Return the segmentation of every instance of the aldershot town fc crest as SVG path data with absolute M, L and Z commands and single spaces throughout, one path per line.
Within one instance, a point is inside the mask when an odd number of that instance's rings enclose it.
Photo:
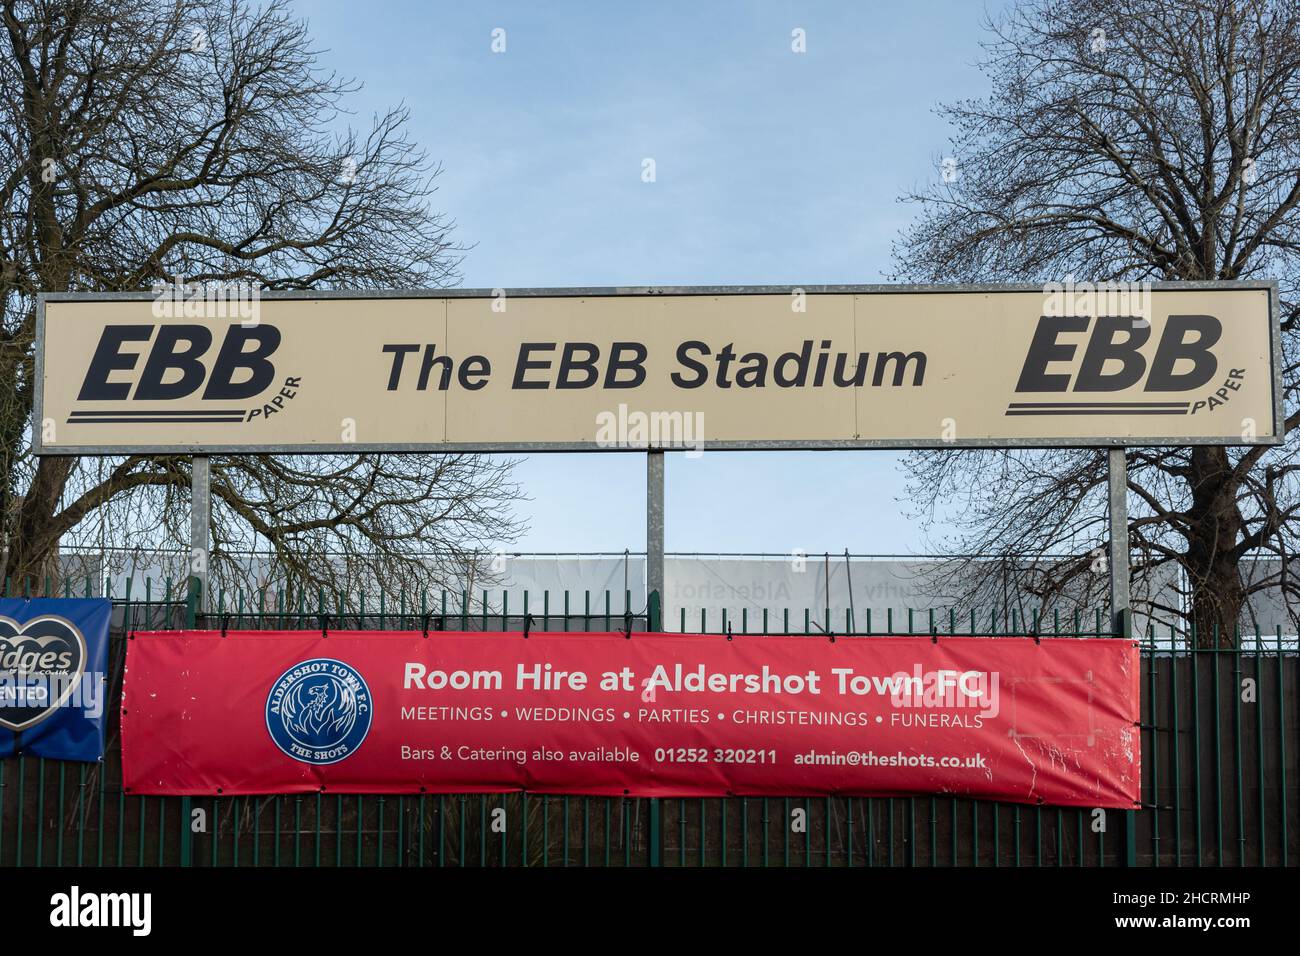
M 318 765 L 337 763 L 354 753 L 367 736 L 372 721 L 372 702 L 367 684 L 355 669 L 336 659 L 319 658 L 300 662 L 284 672 L 272 686 L 266 705 L 266 723 L 271 738 L 286 755 L 303 762 Z

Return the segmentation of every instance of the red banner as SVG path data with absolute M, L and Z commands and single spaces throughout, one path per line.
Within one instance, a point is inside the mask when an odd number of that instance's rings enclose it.
M 527 792 L 672 797 L 700 796 L 948 793 L 1029 803 L 1133 808 L 1139 796 L 1139 660 L 1134 642 L 1109 639 L 926 637 L 828 638 L 600 633 L 515 633 L 234 631 L 137 633 L 129 645 L 122 706 L 123 783 L 132 793 L 197 795 L 301 792 L 396 793 Z

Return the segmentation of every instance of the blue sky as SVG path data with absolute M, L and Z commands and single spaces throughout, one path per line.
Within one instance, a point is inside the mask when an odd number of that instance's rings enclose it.
M 536 3 L 297 0 L 329 67 L 364 83 L 351 102 L 358 123 L 400 101 L 412 112 L 411 135 L 446 167 L 435 203 L 458 222 L 458 239 L 473 246 L 462 265 L 467 287 L 857 283 L 885 281 L 891 267 L 891 243 L 912 214 L 896 197 L 933 179 L 948 146 L 948 128 L 932 111 L 937 103 L 984 92 L 977 62 L 984 5 L 974 0 L 915 0 L 907 3 L 775 2 Z M 666 544 L 669 551 L 839 552 L 909 553 L 928 544 L 907 514 L 901 456 L 890 452 L 713 453 L 694 459 L 668 455 Z M 616 551 L 644 548 L 644 455 L 630 454 L 536 456 L 518 465 L 530 530 L 517 548 L 532 551 Z M 791 51 L 794 29 L 806 31 L 806 53 Z M 644 158 L 655 159 L 656 182 L 640 179 Z M 492 53 L 492 35 L 504 29 L 506 52 Z

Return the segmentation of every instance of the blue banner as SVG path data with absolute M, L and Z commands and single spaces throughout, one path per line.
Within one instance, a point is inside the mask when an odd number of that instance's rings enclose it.
M 108 687 L 106 673 L 111 606 L 108 599 L 0 599 L 0 758 L 22 755 L 77 761 L 97 761 L 103 758 Z

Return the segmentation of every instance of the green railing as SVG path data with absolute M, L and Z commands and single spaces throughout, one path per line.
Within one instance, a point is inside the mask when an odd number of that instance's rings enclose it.
M 1300 850 L 1295 646 L 1280 634 L 1236 636 L 1247 648 L 1195 648 L 1175 634 L 1149 634 L 1142 659 L 1143 810 L 1130 812 L 1031 806 L 951 797 L 650 799 L 531 795 L 290 795 L 196 798 L 140 797 L 122 791 L 117 708 L 128 632 L 162 627 L 312 628 L 327 618 L 330 629 L 522 629 L 560 631 L 660 629 L 657 595 L 637 609 L 630 592 L 519 596 L 441 592 L 435 596 L 384 595 L 369 600 L 313 590 L 218 594 L 209 615 L 196 614 L 196 596 L 186 582 L 166 581 L 116 596 L 110 651 L 108 747 L 103 764 L 89 765 L 20 757 L 0 760 L 0 866 L 102 865 L 273 866 L 1100 866 L 1290 865 Z M 703 616 L 691 630 L 759 634 L 944 634 L 1106 636 L 1104 612 L 1021 617 L 992 610 L 943 614 L 884 608 L 833 615 L 825 609 L 781 608 Z M 68 596 L 92 591 L 66 582 L 55 590 Z

